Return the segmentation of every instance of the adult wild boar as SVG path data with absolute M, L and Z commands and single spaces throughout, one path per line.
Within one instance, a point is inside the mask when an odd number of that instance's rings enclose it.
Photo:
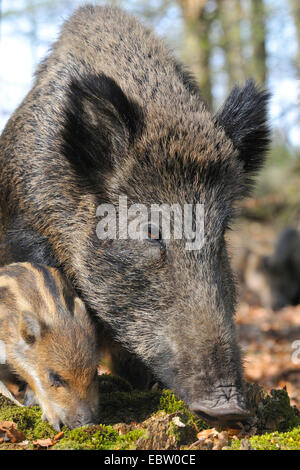
M 261 271 L 265 276 L 270 292 L 270 305 L 273 310 L 277 311 L 288 305 L 296 305 L 300 304 L 300 233 L 295 227 L 286 227 L 280 234 L 276 242 L 274 249 L 274 253 L 270 256 L 264 257 L 261 264 Z
M 5 230 L 6 256 L 11 261 L 29 260 L 59 266 L 72 282 L 88 306 L 113 331 L 114 337 L 152 369 L 155 376 L 187 402 L 192 410 L 214 420 L 240 420 L 247 414 L 242 395 L 241 359 L 234 326 L 235 290 L 223 235 L 233 215 L 235 202 L 247 194 L 253 175 L 262 164 L 269 137 L 266 122 L 267 94 L 249 81 L 244 88 L 234 87 L 220 112 L 213 116 L 208 111 L 193 80 L 153 32 L 117 8 L 88 6 L 78 10 L 63 26 L 62 32 L 51 53 L 39 66 L 33 88 L 8 123 L 1 137 L 0 176 L 2 208 Z M 97 222 L 96 209 L 102 203 L 113 204 L 118 213 L 120 195 L 127 198 L 128 204 L 204 204 L 205 244 L 201 249 L 186 250 L 186 237 L 165 239 L 158 231 L 156 238 L 136 240 L 124 237 L 102 240 L 96 234 Z M 193 226 L 197 223 L 195 210 Z

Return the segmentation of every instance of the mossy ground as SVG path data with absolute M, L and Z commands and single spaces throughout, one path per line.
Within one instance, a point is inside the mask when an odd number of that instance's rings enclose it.
M 126 382 L 120 379 L 105 375 L 101 380 L 100 388 L 101 392 L 101 425 L 70 430 L 64 428 L 64 437 L 50 448 L 58 450 L 65 449 L 83 450 L 102 449 L 118 450 L 133 449 L 185 449 L 197 440 L 197 433 L 208 426 L 189 412 L 184 402 L 177 400 L 172 392 L 168 390 L 144 391 L 136 391 Z M 300 418 L 298 412 L 290 406 L 288 396 L 285 390 L 275 391 L 270 395 L 265 394 L 259 389 L 251 390 L 253 401 L 250 405 L 253 410 L 256 405 L 254 423 L 258 430 L 258 434 L 249 438 L 251 445 L 253 449 L 300 449 Z M 33 442 L 39 439 L 53 439 L 57 433 L 49 424 L 41 422 L 41 410 L 37 407 L 29 408 L 19 408 L 6 399 L 0 396 L 0 421 L 13 421 L 24 434 L 24 439 L 29 442 L 21 447 L 17 444 L 1 443 L 0 449 L 19 448 L 34 449 Z M 239 449 L 241 441 L 235 438 L 230 444 L 232 449 Z M 269 430 L 270 422 L 273 427 L 271 432 L 260 435 L 264 427 Z
M 284 432 L 280 433 L 278 431 L 271 433 L 267 433 L 263 435 L 259 436 L 260 435 L 254 436 L 249 439 L 252 450 L 300 450 L 300 425 L 288 432 Z M 231 444 L 231 448 L 239 450 L 241 444 L 241 440 L 234 440 Z

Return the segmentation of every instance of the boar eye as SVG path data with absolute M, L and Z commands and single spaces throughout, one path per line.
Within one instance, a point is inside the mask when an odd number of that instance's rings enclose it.
M 55 373 L 54 371 L 50 371 L 49 374 L 49 378 L 51 385 L 52 386 L 57 388 L 65 385 L 65 383 L 64 381 L 59 374 Z
M 162 241 L 162 237 L 161 232 L 158 227 L 154 224 L 148 224 L 147 229 L 147 239 L 151 241 Z
M 165 250 L 165 246 L 160 229 L 159 228 L 156 224 L 150 223 L 152 224 L 145 224 L 142 228 L 142 235 L 143 239 L 152 244 L 156 245 L 159 249 L 160 251 L 164 251 Z

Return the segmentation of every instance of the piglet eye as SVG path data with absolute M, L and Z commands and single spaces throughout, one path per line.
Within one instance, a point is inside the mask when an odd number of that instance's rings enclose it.
M 50 371 L 49 374 L 49 378 L 51 385 L 52 386 L 57 388 L 65 385 L 64 381 L 59 374 L 55 373 L 54 371 Z

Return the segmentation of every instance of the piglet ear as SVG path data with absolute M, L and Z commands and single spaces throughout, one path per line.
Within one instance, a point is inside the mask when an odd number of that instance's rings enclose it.
M 89 323 L 89 318 L 85 305 L 82 300 L 78 297 L 75 297 L 74 302 L 74 316 L 80 321 Z
M 20 317 L 19 326 L 19 332 L 21 337 L 26 343 L 30 345 L 34 344 L 37 339 L 41 336 L 44 329 L 44 325 L 40 321 L 33 313 L 29 312 L 22 312 Z
M 270 142 L 270 131 L 267 122 L 267 107 L 270 96 L 268 92 L 259 89 L 253 80 L 249 80 L 244 87 L 235 86 L 232 90 L 222 108 L 215 116 L 216 123 L 222 127 L 227 135 L 231 140 L 235 148 L 238 152 L 238 157 L 244 164 L 244 169 L 246 173 L 256 173 L 264 163 L 265 155 Z
M 82 300 L 78 297 L 75 297 L 74 302 L 74 315 L 77 316 L 83 315 L 87 315 L 87 313 L 85 305 Z

